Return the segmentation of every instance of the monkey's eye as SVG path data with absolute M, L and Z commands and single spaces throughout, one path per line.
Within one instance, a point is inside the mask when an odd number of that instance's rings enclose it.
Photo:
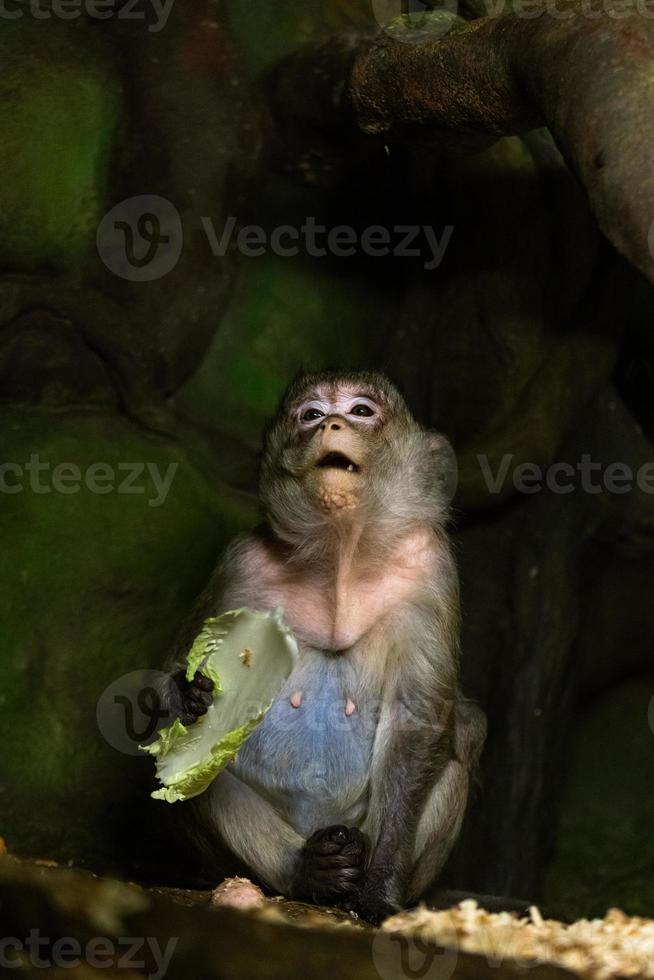
M 314 421 L 321 417 L 325 414 L 317 408 L 313 407 L 306 410 L 301 417 L 302 422 L 309 422 Z
M 350 414 L 360 417 L 370 417 L 374 415 L 373 410 L 367 405 L 362 403 L 356 405 L 351 409 Z

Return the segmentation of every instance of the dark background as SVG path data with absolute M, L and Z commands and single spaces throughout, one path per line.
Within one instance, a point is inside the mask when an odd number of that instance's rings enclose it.
M 457 451 L 460 475 L 453 525 L 464 590 L 464 687 L 489 713 L 489 737 L 466 828 L 445 880 L 456 887 L 543 900 L 566 915 L 591 915 L 617 904 L 632 913 L 654 914 L 654 614 L 654 494 L 635 487 L 627 493 L 516 492 L 510 478 L 517 464 L 593 461 L 640 467 L 652 462 L 654 353 L 651 286 L 598 233 L 583 188 L 569 172 L 546 129 L 503 139 L 482 152 L 468 154 L 330 137 L 291 125 L 270 98 L 272 71 L 301 44 L 376 26 L 371 5 L 363 0 L 178 2 L 161 31 L 144 22 L 21 18 L 0 23 L 0 161 L 0 380 L 2 461 L 25 466 L 33 453 L 51 465 L 179 464 L 169 494 L 157 508 L 151 484 L 143 494 L 36 492 L 28 481 L 19 492 L 0 494 L 2 561 L 0 655 L 0 831 L 13 851 L 148 880 L 181 881 L 192 872 L 165 829 L 165 804 L 147 801 L 152 764 L 114 750 L 95 716 L 98 699 L 110 683 L 139 668 L 162 665 L 176 629 L 227 540 L 256 520 L 255 486 L 261 431 L 286 384 L 300 368 L 363 366 L 383 369 L 401 387 L 420 422 L 448 433 Z M 214 257 L 200 219 L 211 218 L 218 235 L 230 214 L 243 224 L 300 226 L 310 215 L 326 227 L 416 224 L 455 228 L 441 267 L 426 272 L 422 258 L 244 256 L 233 247 Z M 177 209 L 185 240 L 174 269 L 147 282 L 115 274 L 98 225 L 113 206 L 140 195 L 158 195 Z M 489 493 L 478 457 L 485 455 L 494 474 L 507 452 L 513 459 L 501 493 Z

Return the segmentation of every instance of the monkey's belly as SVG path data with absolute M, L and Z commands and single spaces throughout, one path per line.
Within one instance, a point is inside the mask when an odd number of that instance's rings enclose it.
M 347 658 L 327 658 L 320 656 L 309 663 L 300 664 L 291 676 L 262 723 L 242 747 L 232 767 L 236 775 L 271 802 L 285 819 L 304 837 L 327 825 L 341 822 L 356 826 L 363 821 L 367 807 L 369 773 L 376 722 L 364 705 L 356 704 L 356 681 Z M 301 706 L 293 707 L 290 698 L 301 691 Z M 355 709 L 350 715 L 346 714 L 347 699 L 354 699 Z

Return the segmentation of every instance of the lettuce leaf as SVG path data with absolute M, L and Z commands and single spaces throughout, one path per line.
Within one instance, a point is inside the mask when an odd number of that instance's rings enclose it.
M 186 728 L 178 718 L 167 728 L 160 730 L 157 740 L 142 750 L 155 757 L 157 777 L 164 787 L 152 793 L 153 798 L 172 803 L 188 799 L 203 792 L 223 768 L 231 762 L 244 742 L 264 718 L 274 699 L 293 669 L 298 653 L 296 641 L 281 617 L 281 611 L 259 612 L 248 609 L 238 609 L 206 620 L 188 655 L 186 676 L 190 681 L 197 670 L 214 681 L 214 699 L 206 715 Z

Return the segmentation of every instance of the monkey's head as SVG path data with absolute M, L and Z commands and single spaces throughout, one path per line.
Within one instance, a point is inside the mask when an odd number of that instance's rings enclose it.
M 427 432 L 416 423 L 396 388 L 383 375 L 367 372 L 346 373 L 329 372 L 301 377 L 289 387 L 266 437 L 260 493 L 268 517 L 275 531 L 285 540 L 298 541 L 324 530 L 325 522 L 339 526 L 351 520 L 374 520 L 389 531 L 415 523 L 439 524 L 444 520 L 451 493 L 453 454 L 445 437 Z

